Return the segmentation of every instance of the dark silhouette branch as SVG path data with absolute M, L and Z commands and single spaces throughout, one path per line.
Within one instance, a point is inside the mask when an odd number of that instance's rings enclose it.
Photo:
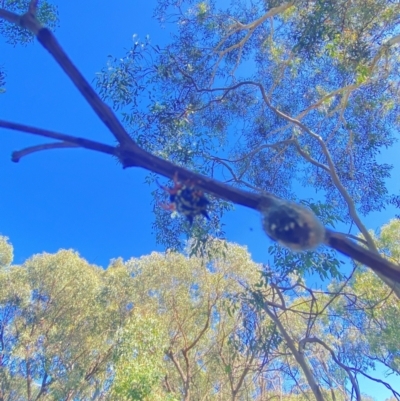
M 392 392 L 396 400 L 400 400 L 400 393 L 398 392 L 394 389 L 392 387 L 389 383 L 385 382 L 382 380 L 375 378 L 371 376 L 359 369 L 354 369 L 353 367 L 353 370 L 367 378 L 371 380 L 372 381 L 374 381 L 383 385 Z
M 34 146 L 26 148 L 20 151 L 16 151 L 12 153 L 12 161 L 15 162 L 19 162 L 21 158 L 37 152 L 47 150 L 54 149 L 75 148 L 80 147 L 79 145 L 71 143 L 65 142 L 57 142 L 55 143 L 51 143 Z
M 120 144 L 128 143 L 132 146 L 137 146 L 131 138 L 110 108 L 104 104 L 100 98 L 66 54 L 58 43 L 51 31 L 41 26 L 40 22 L 36 18 L 34 14 L 30 12 L 20 16 L 0 8 L 0 17 L 29 30 L 34 34 L 42 45 L 54 58 L 74 84 L 98 116 L 114 135 Z
M 17 25 L 19 25 L 20 17 L 19 15 L 15 14 L 4 9 L 0 9 L 0 18 L 7 20 L 8 22 L 13 23 Z
M 48 130 L 12 122 L 0 120 L 0 127 L 23 132 L 44 137 L 58 140 L 72 144 L 76 145 L 76 146 L 112 155 L 116 155 L 116 148 L 108 145 L 82 138 L 77 137 L 54 132 Z M 16 162 L 19 160 L 12 160 Z
M 120 144 L 130 144 L 130 146 L 137 146 L 126 131 L 110 108 L 104 104 L 97 94 L 68 57 L 58 43 L 51 32 L 45 28 L 41 28 L 37 37 L 39 41 L 52 55 L 72 81 L 99 117 L 114 135 Z
M 115 147 L 86 139 L 58 133 L 42 129 L 0 120 L 0 127 L 11 129 L 58 140 L 80 147 L 116 156 L 121 162 L 124 168 L 133 167 L 140 167 L 169 178 L 173 178 L 177 174 L 180 179 L 194 181 L 198 187 L 215 196 L 265 213 L 268 208 L 278 208 L 283 205 L 289 210 L 295 205 L 266 192 L 258 193 L 248 192 L 228 185 L 211 178 L 198 174 L 153 155 L 139 147 L 130 137 L 109 107 L 102 101 L 67 56 L 49 30 L 42 27 L 33 14 L 29 13 L 20 16 L 0 8 L 0 17 L 20 26 L 28 29 L 37 36 L 40 43 L 50 52 L 91 106 L 119 142 L 119 146 Z M 377 273 L 400 284 L 400 267 L 388 261 L 375 252 L 366 249 L 355 243 L 342 234 L 326 229 L 323 242 L 334 249 L 371 268 Z M 229 91 L 244 85 L 252 85 L 258 87 L 267 105 L 280 116 L 290 123 L 296 125 L 319 141 L 325 153 L 331 173 L 335 171 L 329 152 L 320 137 L 305 126 L 301 122 L 286 115 L 272 106 L 266 94 L 262 85 L 252 81 L 246 81 L 229 88 L 220 88 L 205 90 L 195 87 L 199 91 Z M 335 183 L 348 203 L 350 212 L 355 211 L 353 202 L 339 181 Z M 393 286 L 396 293 L 400 298 L 400 287 Z M 353 219 L 357 222 L 357 215 L 352 214 Z M 50 148 L 56 148 L 53 143 Z M 368 236 L 368 231 L 366 238 L 369 245 Z
M 376 272 L 400 284 L 400 266 L 392 263 L 378 254 L 366 248 L 361 246 L 347 238 L 345 234 L 340 233 L 326 229 L 325 244 L 337 250 L 343 254 L 363 264 L 372 268 Z M 397 287 L 393 289 L 399 298 L 399 292 Z

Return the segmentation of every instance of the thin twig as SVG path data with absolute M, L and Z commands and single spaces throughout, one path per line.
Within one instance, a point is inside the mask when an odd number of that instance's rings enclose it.
M 39 145 L 34 146 L 23 149 L 19 151 L 16 151 L 12 153 L 12 161 L 17 163 L 18 162 L 19 162 L 21 158 L 29 155 L 36 152 L 53 149 L 72 148 L 82 147 L 81 146 L 73 143 L 63 142 L 57 142 L 55 143 L 51 143 Z
M 352 373 L 352 369 L 340 361 L 337 357 L 334 351 L 323 341 L 318 338 L 314 337 L 303 338 L 303 339 L 299 341 L 299 349 L 304 349 L 306 343 L 317 343 L 324 347 L 325 349 L 329 351 L 335 363 L 345 370 L 352 384 L 352 386 L 356 393 L 356 397 L 357 401 L 361 401 L 361 395 L 358 383 L 356 379 Z
M 29 5 L 28 12 L 34 15 L 36 15 L 37 11 L 38 4 L 38 0 L 31 0 Z
M 76 137 L 47 130 L 39 128 L 16 123 L 2 120 L 0 120 L 0 127 L 23 132 L 44 137 L 49 138 L 55 139 L 74 144 L 80 147 L 116 156 L 118 151 L 114 147 L 94 141 L 83 138 Z

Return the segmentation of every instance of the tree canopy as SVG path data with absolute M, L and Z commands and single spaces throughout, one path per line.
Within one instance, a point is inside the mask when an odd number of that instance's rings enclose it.
M 370 271 L 359 268 L 351 279 L 336 280 L 324 291 L 306 285 L 300 276 L 291 273 L 282 278 L 272 274 L 269 267 L 254 263 L 246 249 L 237 245 L 214 239 L 207 242 L 207 254 L 189 256 L 175 252 L 155 253 L 126 261 L 114 259 L 106 270 L 90 264 L 71 250 L 61 250 L 55 254 L 34 255 L 21 265 L 12 265 L 12 245 L 2 236 L 0 243 L 2 257 L 0 275 L 0 400 L 201 400 L 263 400 L 275 396 L 287 399 L 306 399 L 313 393 L 318 400 L 363 399 L 362 390 L 357 378 L 363 376 L 381 383 L 391 390 L 394 397 L 400 397 L 398 390 L 373 372 L 377 364 L 400 376 L 399 331 L 398 317 L 400 305 L 398 298 Z M 379 240 L 383 240 L 389 257 L 399 251 L 395 236 L 384 239 L 388 230 L 399 224 L 397 220 L 383 228 Z
M 124 57 L 110 57 L 108 64 L 97 76 L 97 87 L 104 99 L 110 103 L 119 114 L 129 133 L 141 147 L 174 163 L 222 180 L 240 188 L 247 188 L 259 193 L 267 191 L 284 198 L 302 202 L 313 210 L 324 224 L 331 228 L 339 224 L 350 229 L 354 226 L 362 233 L 370 250 L 377 250 L 361 217 L 396 203 L 397 195 L 390 192 L 385 180 L 390 177 L 391 165 L 379 160 L 379 153 L 394 143 L 399 125 L 399 73 L 398 46 L 400 39 L 396 27 L 399 21 L 400 3 L 388 1 L 355 2 L 309 1 L 277 2 L 253 1 L 233 1 L 228 7 L 224 2 L 167 1 L 159 0 L 155 16 L 165 25 L 173 24 L 175 29 L 170 44 L 162 48 L 152 43 L 149 37 L 142 41 L 138 38 Z M 183 244 L 177 233 L 185 232 L 188 237 L 205 241 L 209 233 L 222 238 L 224 233 L 219 224 L 220 216 L 231 207 L 227 202 L 212 198 L 210 221 L 199 219 L 193 227 L 181 219 L 172 219 L 162 208 L 155 207 L 156 220 L 154 225 L 158 240 L 169 248 L 182 249 Z M 291 266 L 300 265 L 303 270 L 312 264 L 334 275 L 338 268 L 337 257 L 331 252 L 307 254 L 308 264 L 302 254 L 292 255 Z M 290 267 L 289 260 L 281 257 L 284 251 L 279 247 L 273 251 L 278 266 Z M 162 203 L 165 195 L 162 190 L 154 192 L 155 205 Z
M 189 2 L 189 9 L 178 5 L 178 35 L 172 45 L 162 49 L 136 41 L 126 57 L 119 60 L 116 67 L 110 64 L 105 72 L 99 74 L 98 86 L 103 97 L 113 100 L 115 109 L 132 103 L 137 105 L 131 113 L 122 113 L 124 123 L 131 123 L 147 135 L 129 133 L 110 109 L 106 106 L 65 53 L 50 30 L 44 27 L 37 18 L 39 12 L 37 1 L 31 0 L 27 13 L 19 15 L 6 9 L 0 9 L 1 17 L 12 24 L 31 31 L 61 66 L 99 117 L 119 142 L 119 146 L 111 146 L 86 139 L 7 121 L 0 120 L 0 126 L 62 141 L 30 147 L 13 153 L 12 160 L 18 162 L 21 158 L 42 150 L 81 147 L 116 156 L 124 167 L 143 167 L 152 172 L 174 179 L 174 189 L 159 185 L 162 190 L 170 194 L 171 205 L 167 207 L 187 215 L 190 223 L 196 215 L 211 216 L 210 220 L 197 221 L 195 225 L 185 225 L 178 219 L 173 229 L 168 216 L 157 206 L 155 227 L 159 241 L 173 249 L 183 248 L 178 234 L 184 232 L 194 240 L 194 252 L 205 244 L 209 235 L 224 237 L 218 222 L 231 201 L 258 210 L 262 216 L 264 230 L 270 238 L 296 251 L 315 249 L 319 244 L 325 244 L 371 267 L 400 296 L 400 270 L 398 266 L 380 257 L 372 238 L 359 217 L 365 207 L 357 193 L 363 194 L 371 187 L 376 187 L 373 194 L 379 193 L 380 206 L 366 211 L 379 209 L 385 205 L 383 179 L 387 176 L 388 166 L 371 163 L 376 167 L 365 176 L 377 178 L 375 184 L 369 183 L 358 189 L 352 185 L 363 180 L 357 179 L 350 185 L 346 185 L 334 157 L 341 150 L 334 145 L 335 155 L 328 148 L 338 135 L 338 122 L 329 136 L 317 134 L 314 129 L 320 129 L 326 116 L 319 119 L 316 127 L 303 123 L 308 115 L 312 116 L 327 99 L 344 96 L 347 100 L 354 90 L 363 90 L 366 80 L 337 89 L 296 116 L 292 116 L 285 111 L 279 86 L 285 80 L 283 76 L 274 81 L 269 96 L 264 82 L 235 77 L 235 72 L 241 64 L 250 62 L 243 52 L 252 41 L 253 33 L 267 21 L 272 22 L 271 34 L 284 29 L 282 23 L 288 20 L 296 26 L 303 18 L 289 18 L 301 3 L 287 3 L 271 8 L 257 19 L 244 25 L 235 18 L 222 14 L 225 21 L 235 20 L 234 26 L 221 23 L 223 35 L 218 27 L 220 11 L 215 8 L 216 17 L 211 13 L 211 25 L 202 26 L 209 7 L 201 3 L 195 7 Z M 262 106 L 251 114 L 265 111 L 268 121 L 276 121 L 272 133 L 281 135 L 281 141 L 263 144 L 249 152 L 246 167 L 239 175 L 244 178 L 262 149 L 285 145 L 279 152 L 280 156 L 296 151 L 290 162 L 282 171 L 290 172 L 291 186 L 281 177 L 286 191 L 298 181 L 306 189 L 308 184 L 325 196 L 325 202 L 318 199 L 302 200 L 309 208 L 290 202 L 296 192 L 282 193 L 272 185 L 266 186 L 238 178 L 233 165 L 245 160 L 247 155 L 234 160 L 220 156 L 232 157 L 245 141 L 248 120 L 243 120 L 245 131 L 236 129 L 244 115 L 259 102 Z M 327 217 L 330 224 L 339 220 L 356 225 L 363 235 L 368 249 L 363 248 L 345 235 L 322 226 Z M 377 50 L 368 71 L 372 74 L 382 58 L 391 62 L 390 50 L 398 45 L 398 36 L 392 36 Z M 310 44 L 304 45 L 303 40 L 294 44 L 287 38 L 287 51 L 296 55 L 307 49 L 304 66 L 315 59 L 316 52 L 310 52 Z M 341 49 L 332 60 L 332 77 L 347 72 L 349 58 L 343 56 L 343 42 Z M 319 185 L 315 179 L 303 181 L 309 174 L 298 163 L 293 164 L 297 157 L 311 164 L 311 171 L 328 179 L 329 186 Z M 328 114 L 342 123 L 348 105 L 346 100 Z M 217 113 L 230 123 L 221 125 L 212 119 L 214 103 L 224 105 Z M 272 57 L 272 64 L 265 65 L 259 72 L 260 78 L 264 69 L 279 67 L 283 71 L 287 70 L 284 64 Z M 382 35 L 392 32 L 393 18 L 385 19 L 378 23 L 383 26 Z M 213 177 L 223 178 L 225 167 L 231 173 L 233 185 L 227 185 Z M 250 31 L 238 43 L 225 47 L 238 31 L 242 35 L 246 29 Z M 162 19 L 170 4 L 159 2 L 156 14 Z M 193 151 L 188 148 L 193 144 L 190 132 L 199 128 L 194 145 L 203 142 L 202 146 Z M 189 133 L 190 141 L 185 144 L 179 139 L 172 153 L 168 150 L 176 138 L 185 139 Z M 383 115 L 390 124 L 394 121 L 389 107 Z M 236 49 L 240 50 L 233 68 L 230 58 Z M 318 77 L 321 69 L 319 63 L 309 74 Z M 314 34 L 312 43 L 319 49 L 321 40 Z M 324 156 L 321 160 L 311 152 L 313 146 Z M 142 97 L 144 92 L 149 100 L 139 103 L 134 99 Z M 213 198 L 211 204 L 201 191 L 206 190 Z M 274 52 L 272 48 L 265 55 L 264 60 L 270 59 Z M 351 150 L 347 161 L 352 165 L 355 159 Z M 200 21 L 200 29 L 185 31 Z M 335 13 L 332 8 L 322 7 L 323 13 Z M 384 147 L 392 142 L 390 138 L 379 143 Z M 148 139 L 154 138 L 160 149 L 155 148 Z M 349 149 L 353 149 L 353 131 L 349 132 L 351 145 Z M 271 97 L 277 87 L 277 104 Z M 214 127 L 224 127 L 216 137 Z M 263 169 L 271 167 L 268 159 L 264 161 Z M 239 185 L 250 187 L 253 191 L 243 191 Z M 185 97 L 179 100 L 174 88 L 180 88 L 179 95 Z M 319 221 L 312 209 L 322 213 Z M 260 46 L 248 54 L 259 54 Z M 224 144 L 235 143 L 234 151 Z M 243 8 L 239 10 L 244 17 L 249 14 Z M 203 80 L 195 75 L 197 71 L 203 74 Z M 180 158 L 187 150 L 191 156 Z M 162 195 L 155 191 L 156 202 Z M 391 197 L 392 203 L 397 204 L 397 197 Z M 324 270 L 335 271 L 335 266 L 331 266 Z M 188 33 L 190 40 L 188 47 L 185 41 Z M 158 131 L 151 134 L 154 123 Z M 235 99 L 233 103 L 228 101 L 233 94 Z M 207 121 L 213 121 L 212 126 L 207 127 Z M 170 141 L 164 142 L 168 135 L 172 136 Z M 308 254 L 311 259 L 319 254 Z M 167 111 L 183 109 L 178 113 Z M 210 205 L 210 214 L 204 209 Z M 325 61 L 320 53 L 318 60 Z M 176 98 L 181 106 L 174 105 Z M 252 7 L 251 17 L 257 7 Z M 177 58 L 185 61 L 182 66 Z M 348 80 L 355 80 L 350 73 Z M 376 11 L 388 11 L 378 7 Z M 193 13 L 198 16 L 191 21 Z M 207 111 L 206 121 L 202 116 Z M 264 170 L 256 168 L 258 173 Z
M 138 39 L 124 57 L 111 58 L 106 68 L 98 75 L 97 86 L 101 93 L 119 112 L 128 130 L 139 145 L 162 157 L 233 184 L 259 191 L 268 191 L 288 199 L 317 199 L 330 207 L 337 220 L 353 223 L 365 236 L 366 231 L 359 216 L 384 208 L 393 198 L 384 181 L 390 174 L 391 165 L 376 161 L 379 152 L 393 143 L 398 126 L 399 68 L 397 46 L 400 41 L 396 28 L 399 21 L 399 3 L 389 1 L 340 1 L 296 1 L 292 2 L 234 1 L 229 6 L 217 1 L 205 2 L 183 1 L 178 3 L 160 0 L 155 14 L 165 25 L 173 23 L 176 30 L 170 44 L 161 49 L 148 39 L 142 42 Z M 179 246 L 168 231 L 162 215 L 156 225 L 163 233 L 159 238 L 169 246 Z M 214 207 L 223 212 L 228 205 L 216 203 Z
M 174 188 L 159 184 L 154 194 L 156 236 L 168 250 L 125 261 L 115 258 L 106 269 L 90 264 L 72 250 L 35 255 L 20 265 L 12 265 L 13 249 L 5 236 L 0 240 L 0 400 L 21 400 L 262 400 L 277 397 L 293 400 L 363 400 L 360 376 L 384 385 L 399 400 L 400 391 L 373 371 L 375 367 L 385 368 L 390 374 L 400 375 L 399 334 L 399 220 L 389 222 L 378 235 L 368 231 L 361 217 L 399 201 L 386 185 L 392 166 L 377 159 L 380 152 L 394 143 L 399 123 L 399 2 L 387 0 L 349 1 L 232 1 L 228 7 L 219 1 L 206 2 L 158 0 L 155 16 L 164 24 L 173 23 L 174 39 L 162 49 L 147 39 L 137 39 L 124 57 L 112 57 L 96 79 L 97 90 L 121 118 L 122 124 L 77 70 L 49 30 L 57 23 L 57 10 L 47 2 L 9 1 L 2 4 L 0 31 L 12 45 L 29 43 L 35 35 L 61 66 L 118 141 L 118 147 L 1 120 L 0 126 L 52 138 L 60 142 L 30 147 L 13 154 L 14 162 L 37 151 L 78 146 L 116 156 L 124 167 L 142 166 L 150 170 L 149 183 L 155 182 L 157 173 L 174 180 Z M 269 249 L 271 261 L 256 265 L 245 248 L 225 241 L 220 219 L 232 206 L 230 201 L 259 210 L 266 235 L 277 241 Z M 172 219 L 168 210 L 183 211 L 211 203 L 201 219 Z M 346 275 L 335 249 L 354 258 Z M 306 280 L 311 273 L 331 282 L 319 289 Z M 353 224 L 361 234 L 350 238 L 332 230 L 338 224 L 350 233 Z M 0 71 L 0 88 L 4 86 L 4 72 Z M 366 269 L 358 263 L 365 263 L 378 274 Z M 174 207 L 164 207 L 168 197 Z

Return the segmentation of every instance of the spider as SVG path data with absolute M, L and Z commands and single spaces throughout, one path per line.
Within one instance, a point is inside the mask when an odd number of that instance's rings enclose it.
M 188 180 L 185 184 L 178 180 L 177 172 L 173 177 L 174 186 L 171 188 L 159 185 L 163 189 L 169 194 L 171 204 L 161 204 L 161 207 L 166 210 L 175 211 L 187 217 L 191 226 L 193 222 L 194 217 L 201 214 L 208 219 L 207 208 L 210 202 L 204 195 L 202 191 L 196 188 L 192 182 Z

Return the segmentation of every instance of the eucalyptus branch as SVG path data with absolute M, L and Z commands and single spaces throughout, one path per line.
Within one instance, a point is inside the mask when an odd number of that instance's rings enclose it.
M 361 243 L 365 245 L 366 246 L 368 246 L 368 242 L 362 238 L 356 236 L 348 233 L 346 234 L 345 234 L 348 238 L 352 239 Z
M 316 381 L 308 363 L 302 353 L 298 351 L 294 341 L 286 330 L 281 321 L 273 312 L 264 301 L 262 295 L 258 292 L 253 292 L 254 299 L 258 300 L 257 301 L 259 306 L 264 310 L 274 323 L 278 329 L 285 341 L 296 361 L 298 363 L 306 377 L 308 383 L 317 401 L 324 401 L 324 399 L 320 387 Z
M 241 177 L 244 174 L 241 174 L 239 178 L 234 171 L 228 163 L 228 162 L 224 161 L 224 159 L 221 159 L 215 156 L 209 156 L 203 155 L 207 159 L 212 160 L 213 164 L 212 165 L 212 174 L 214 174 L 214 164 L 218 164 L 223 166 L 224 167 L 228 170 L 232 177 L 231 179 L 224 181 L 227 182 L 232 182 L 232 181 L 238 184 L 240 184 L 254 191 L 259 191 L 259 188 L 258 188 L 243 180 Z
M 324 347 L 327 351 L 328 350 L 336 364 L 346 371 L 349 378 L 356 393 L 357 401 L 361 401 L 361 395 L 360 391 L 359 386 L 356 379 L 352 373 L 352 368 L 351 368 L 339 361 L 339 360 L 336 356 L 335 352 L 323 341 L 318 338 L 314 337 L 307 337 L 299 341 L 299 350 L 304 351 L 306 343 L 317 343 Z
M 133 167 L 140 167 L 169 178 L 178 175 L 180 180 L 189 180 L 196 183 L 198 187 L 215 196 L 260 211 L 263 215 L 265 220 L 268 213 L 270 217 L 283 216 L 294 211 L 297 217 L 308 216 L 300 222 L 306 226 L 301 226 L 300 235 L 313 235 L 312 229 L 318 228 L 318 238 L 327 245 L 352 258 L 370 267 L 377 273 L 400 283 L 400 267 L 385 259 L 375 252 L 370 251 L 351 241 L 342 234 L 323 228 L 313 214 L 300 206 L 281 199 L 268 192 L 257 193 L 249 192 L 227 185 L 209 177 L 198 174 L 153 155 L 139 147 L 129 136 L 108 106 L 97 95 L 66 55 L 50 31 L 42 27 L 35 17 L 30 13 L 19 16 L 0 8 L 0 17 L 29 30 L 37 36 L 39 41 L 53 56 L 73 82 L 99 117 L 119 142 L 119 146 L 115 147 L 86 139 L 58 133 L 42 129 L 0 120 L 0 127 L 21 131 L 32 134 L 54 139 L 73 144 L 79 147 L 104 153 L 118 157 L 124 168 Z M 322 139 L 299 121 L 290 117 L 273 107 L 266 94 L 262 85 L 252 81 L 245 81 L 229 88 L 220 88 L 205 90 L 198 88 L 194 82 L 195 89 L 201 92 L 230 91 L 244 85 L 252 85 L 258 87 L 267 105 L 278 115 L 290 123 L 296 125 L 319 141 L 328 161 L 332 176 L 338 189 L 342 191 L 354 219 L 370 245 L 369 234 L 359 220 L 355 210 L 354 204 L 339 180 L 329 153 Z M 273 230 L 277 228 L 284 229 L 289 227 L 276 227 L 275 223 L 270 223 L 269 228 Z M 400 288 L 395 288 L 396 293 L 400 298 Z M 304 238 L 298 238 L 301 242 Z
M 313 158 L 307 153 L 302 149 L 297 139 L 294 139 L 293 142 L 299 154 L 306 160 L 317 167 L 322 169 L 328 173 L 329 174 L 330 174 L 330 170 L 328 166 L 319 162 Z
M 26 148 L 20 151 L 16 151 L 12 153 L 12 161 L 14 162 L 18 162 L 21 158 L 36 152 L 46 150 L 52 149 L 75 148 L 80 147 L 79 145 L 71 143 L 65 142 L 58 142 L 54 143 L 51 143 L 39 145 L 34 146 Z
M 187 353 L 196 346 L 196 345 L 201 339 L 207 331 L 209 328 L 210 324 L 210 320 L 212 312 L 212 308 L 214 307 L 217 300 L 213 301 L 215 302 L 210 302 L 210 300 L 208 300 L 207 314 L 207 318 L 205 323 L 203 327 L 197 336 L 192 342 L 191 344 L 186 347 L 185 352 Z
M 214 52 L 218 54 L 219 57 L 214 67 L 213 73 L 211 75 L 211 80 L 213 80 L 217 69 L 224 56 L 228 53 L 236 49 L 241 50 L 245 44 L 250 38 L 257 27 L 264 23 L 267 19 L 271 18 L 283 12 L 294 5 L 290 2 L 276 7 L 271 8 L 268 12 L 256 20 L 252 22 L 245 25 L 237 21 L 235 23 L 231 28 L 229 32 L 219 43 L 214 49 Z M 248 31 L 243 39 L 236 43 L 223 50 L 220 49 L 232 35 L 241 31 Z M 239 61 L 241 55 L 241 51 L 239 51 L 238 60 Z
M 136 166 L 144 168 L 169 178 L 173 178 L 176 173 L 181 179 L 193 181 L 203 190 L 217 197 L 257 210 L 263 210 L 275 206 L 284 201 L 267 192 L 259 193 L 248 192 L 225 184 L 211 178 L 193 172 L 151 154 L 137 147 L 124 146 L 114 148 L 108 145 L 85 139 L 32 127 L 0 120 L 0 126 L 32 134 L 60 140 L 79 145 L 80 147 L 116 156 L 119 158 L 124 168 Z M 400 283 L 400 267 L 383 258 L 378 254 L 358 245 L 342 234 L 326 229 L 324 243 L 344 254 L 370 267 L 376 272 Z M 400 298 L 400 291 L 395 292 Z
M 180 365 L 178 360 L 176 358 L 174 353 L 171 350 L 166 353 L 166 354 L 171 360 L 175 366 L 183 382 L 185 383 L 187 382 L 187 378 Z
M 114 135 L 120 144 L 128 143 L 132 146 L 137 146 L 125 130 L 115 115 L 109 107 L 105 105 L 94 90 L 75 66 L 61 47 L 50 30 L 43 28 L 33 13 L 29 12 L 21 16 L 2 9 L 0 9 L 0 17 L 14 23 L 22 28 L 29 29 L 37 38 L 44 48 L 48 50 L 53 57 L 71 80 L 98 116 Z
M 392 387 L 390 384 L 379 379 L 377 379 L 358 369 L 357 368 L 357 373 L 361 374 L 362 375 L 371 380 L 384 385 L 385 387 L 391 391 L 397 400 L 400 400 L 400 393 L 398 392 L 394 389 Z
M 63 134 L 48 130 L 12 122 L 0 120 L 0 127 L 13 130 L 48 138 L 59 140 L 68 143 L 76 145 L 76 147 L 86 148 L 91 150 L 116 156 L 117 154 L 116 148 L 111 146 L 87 139 L 64 134 Z M 18 160 L 12 160 L 17 162 Z

